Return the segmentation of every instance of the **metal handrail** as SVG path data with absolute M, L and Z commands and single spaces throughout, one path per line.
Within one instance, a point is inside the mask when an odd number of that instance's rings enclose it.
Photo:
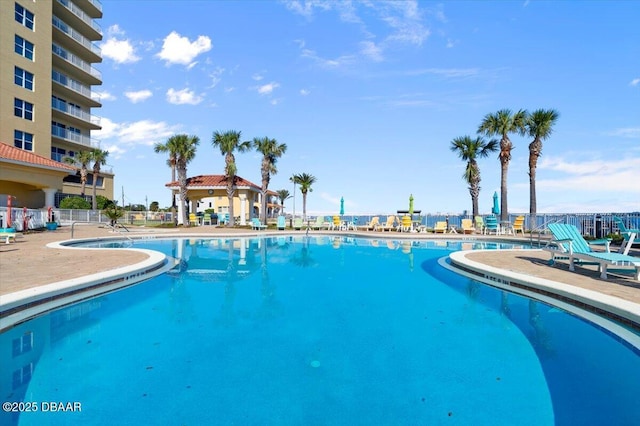
M 541 225 L 535 228 L 530 231 L 530 245 L 533 246 L 533 238 L 534 232 L 537 233 L 538 238 L 537 239 L 537 243 L 539 248 L 541 245 L 541 234 L 545 231 L 549 224 L 558 223 L 563 221 L 563 219 L 553 219 L 555 220 L 550 220 L 545 222 Z

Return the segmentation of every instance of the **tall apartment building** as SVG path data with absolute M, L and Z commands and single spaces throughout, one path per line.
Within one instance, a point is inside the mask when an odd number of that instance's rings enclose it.
M 36 208 L 56 206 L 66 194 L 81 194 L 79 169 L 62 162 L 64 157 L 77 157 L 79 152 L 99 148 L 99 142 L 91 137 L 91 131 L 101 129 L 99 118 L 92 114 L 92 110 L 102 106 L 93 88 L 102 84 L 101 73 L 92 65 L 102 60 L 100 47 L 95 43 L 102 39 L 102 31 L 96 20 L 102 17 L 102 4 L 97 0 L 0 0 L 0 193 L 17 197 L 14 206 Z M 113 200 L 113 174 L 103 166 L 96 182 L 97 194 Z M 90 165 L 85 195 L 90 196 L 92 192 L 93 178 Z

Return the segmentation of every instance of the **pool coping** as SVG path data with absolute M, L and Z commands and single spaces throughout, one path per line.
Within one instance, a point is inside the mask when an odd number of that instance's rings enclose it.
M 469 253 L 490 250 L 465 250 L 451 253 L 448 257 L 452 265 L 440 262 L 442 266 L 468 277 L 492 286 L 548 303 L 574 313 L 608 329 L 615 328 L 614 332 L 629 341 L 634 341 L 633 345 L 640 349 L 640 304 L 617 297 L 555 281 L 513 271 L 498 268 L 471 260 L 466 257 Z M 543 249 L 520 249 L 524 251 L 539 252 Z M 606 325 L 600 318 L 609 320 Z M 635 333 L 629 331 L 627 327 L 633 329 Z

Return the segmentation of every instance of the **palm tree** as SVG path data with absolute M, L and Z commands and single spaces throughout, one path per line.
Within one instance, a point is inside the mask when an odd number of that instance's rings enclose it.
M 109 152 L 96 148 L 91 151 L 91 158 L 93 162 L 93 178 L 92 193 L 93 197 L 92 204 L 92 209 L 95 210 L 97 209 L 97 201 L 96 188 L 99 175 L 101 170 L 101 166 L 105 165 Z
M 463 177 L 469 185 L 469 190 L 472 201 L 472 214 L 475 218 L 478 214 L 478 201 L 480 190 L 480 170 L 476 160 L 479 158 L 484 158 L 488 156 L 490 152 L 495 152 L 498 147 L 498 143 L 495 139 L 487 142 L 481 136 L 474 139 L 468 136 L 454 138 L 450 146 L 451 151 L 456 152 L 461 159 L 467 163 Z
M 290 193 L 289 191 L 285 189 L 281 189 L 281 190 L 276 191 L 279 199 L 281 203 L 281 214 L 284 214 L 284 203 L 286 199 L 290 198 Z
M 75 166 L 79 166 L 80 171 L 81 189 L 81 196 L 84 197 L 87 180 L 88 170 L 88 166 L 92 159 L 92 151 L 81 151 L 74 157 L 64 157 L 64 162 Z
M 187 216 L 186 202 L 187 194 L 187 164 L 192 161 L 195 157 L 197 147 L 200 141 L 198 137 L 194 135 L 191 136 L 184 134 L 173 135 L 167 142 L 167 145 L 171 145 L 175 151 L 175 166 L 177 174 L 177 178 L 179 187 L 179 196 L 182 215 L 182 225 L 188 227 L 190 226 Z
M 164 144 L 160 143 L 156 143 L 154 146 L 154 152 L 159 153 L 169 153 L 169 157 L 167 160 L 167 164 L 171 169 L 171 182 L 175 182 L 176 178 L 176 167 L 177 149 L 175 136 L 168 139 Z M 171 199 L 172 197 L 171 205 L 172 209 L 173 217 L 175 217 L 175 195 L 172 190 Z
M 307 193 L 312 191 L 311 187 L 316 180 L 315 176 L 305 173 L 300 173 L 302 174 L 297 174 L 292 177 L 294 183 L 299 185 L 303 198 L 303 221 L 306 221 L 306 201 Z
M 550 137 L 554 126 L 559 116 L 558 112 L 552 109 L 547 110 L 539 109 L 529 115 L 526 121 L 526 131 L 527 135 L 534 138 L 529 145 L 529 169 L 530 191 L 530 208 L 529 229 L 534 229 L 536 226 L 537 204 L 536 191 L 536 171 L 538 159 L 540 157 L 543 145 L 542 141 Z
M 236 178 L 237 166 L 235 160 L 234 151 L 243 152 L 248 151 L 251 147 L 250 141 L 240 142 L 242 132 L 231 130 L 223 133 L 217 131 L 213 133 L 212 146 L 219 148 L 221 153 L 225 158 L 225 177 L 227 184 L 227 191 L 229 206 L 229 221 L 227 226 L 232 227 L 235 225 L 233 206 L 233 198 L 235 191 L 234 185 Z
M 511 159 L 511 152 L 513 146 L 508 136 L 509 133 L 525 134 L 525 124 L 528 113 L 524 110 L 520 110 L 514 114 L 508 109 L 503 109 L 494 114 L 487 114 L 482 121 L 478 129 L 477 133 L 489 136 L 501 136 L 500 145 L 499 160 L 501 164 L 501 221 L 506 221 L 508 218 L 507 185 L 508 166 Z
M 277 172 L 276 163 L 278 158 L 282 156 L 286 151 L 287 147 L 284 143 L 280 144 L 274 139 L 269 139 L 268 137 L 261 138 L 253 138 L 253 147 L 259 152 L 263 154 L 261 166 L 262 185 L 261 190 L 262 199 L 261 214 L 263 223 L 266 223 L 267 219 L 267 192 L 271 174 L 276 174 Z

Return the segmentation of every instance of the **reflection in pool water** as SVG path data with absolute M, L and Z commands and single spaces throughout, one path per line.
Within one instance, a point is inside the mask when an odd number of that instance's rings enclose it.
M 135 241 L 132 246 L 157 250 L 182 260 L 176 270 L 132 287 L 51 312 L 0 334 L 1 392 L 4 401 L 33 401 L 82 402 L 81 413 L 2 413 L 0 424 L 39 424 L 62 421 L 77 424 L 157 424 L 437 424 L 452 421 L 461 424 L 637 424 L 640 414 L 636 399 L 640 392 L 640 355 L 631 346 L 583 320 L 539 302 L 509 294 L 462 277 L 439 266 L 436 261 L 453 250 L 488 247 L 477 242 L 402 241 L 330 237 L 309 238 L 284 236 L 275 238 Z M 490 248 L 499 249 L 511 246 L 493 243 Z

